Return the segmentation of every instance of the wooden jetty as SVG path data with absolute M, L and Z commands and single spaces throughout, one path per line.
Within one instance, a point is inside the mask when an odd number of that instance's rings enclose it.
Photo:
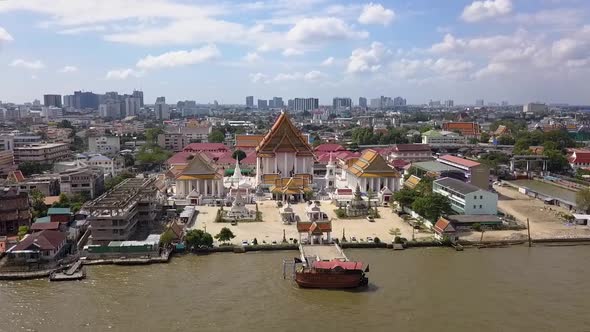
M 56 271 L 50 274 L 49 279 L 51 281 L 63 281 L 80 280 L 86 278 L 86 271 L 82 264 L 81 260 L 76 262 L 66 270 L 59 272 Z

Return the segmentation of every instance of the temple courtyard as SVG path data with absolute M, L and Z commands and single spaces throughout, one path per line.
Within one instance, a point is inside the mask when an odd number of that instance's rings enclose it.
M 217 234 L 224 227 L 230 228 L 236 237 L 232 240 L 232 244 L 239 244 L 244 240 L 251 242 L 255 237 L 261 245 L 263 241 L 270 245 L 274 241 L 281 244 L 284 230 L 286 239 L 299 239 L 296 223 L 289 225 L 283 224 L 276 201 L 267 200 L 258 203 L 259 210 L 262 214 L 263 222 L 239 222 L 236 226 L 229 223 L 214 223 L 218 207 L 208 206 L 197 206 L 199 213 L 193 228 L 205 230 L 213 235 Z M 380 218 L 376 218 L 374 222 L 370 222 L 364 218 L 354 219 L 338 219 L 335 214 L 336 206 L 332 205 L 330 201 L 321 201 L 321 210 L 327 214 L 332 221 L 332 237 L 340 239 L 344 230 L 346 238 L 350 241 L 351 237 L 355 237 L 358 243 L 362 240 L 366 242 L 367 237 L 378 238 L 383 242 L 391 243 L 393 236 L 388 232 L 392 229 L 399 228 L 403 238 L 412 239 L 412 227 L 398 216 L 389 207 L 379 207 Z M 308 221 L 305 214 L 307 203 L 299 203 L 291 205 L 296 215 L 300 217 L 302 221 Z M 432 238 L 432 233 L 424 233 L 416 231 L 415 238 Z M 247 208 L 254 210 L 256 205 L 246 204 Z

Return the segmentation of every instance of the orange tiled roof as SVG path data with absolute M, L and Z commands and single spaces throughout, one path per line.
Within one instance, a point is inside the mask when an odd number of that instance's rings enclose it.
M 388 164 L 382 156 L 374 150 L 370 149 L 366 149 L 361 156 L 348 167 L 347 171 L 358 177 L 400 177 L 400 174 Z
M 258 154 L 273 154 L 276 152 L 295 152 L 300 155 L 314 156 L 312 148 L 304 138 L 299 130 L 293 125 L 286 112 L 283 111 L 272 127 L 262 140 L 256 149 Z

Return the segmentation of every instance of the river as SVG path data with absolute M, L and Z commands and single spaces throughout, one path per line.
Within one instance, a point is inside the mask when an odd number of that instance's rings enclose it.
M 413 249 L 401 252 L 383 249 L 360 249 L 347 251 L 348 256 L 370 264 L 370 287 L 363 291 L 336 291 L 299 289 L 290 281 L 281 279 L 282 259 L 293 257 L 297 252 L 257 252 L 242 254 L 224 253 L 201 256 L 192 255 L 174 258 L 169 264 L 133 267 L 119 266 L 88 266 L 88 279 L 77 282 L 51 283 L 45 280 L 13 282 L 0 282 L 0 331 L 319 331 L 547 331 L 590 331 L 590 251 L 586 246 L 575 247 L 517 247 L 498 249 L 471 249 L 460 252 L 445 248 Z

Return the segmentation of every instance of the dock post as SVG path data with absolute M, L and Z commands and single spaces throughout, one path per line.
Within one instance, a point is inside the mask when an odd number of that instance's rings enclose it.
M 529 218 L 527 218 L 527 227 L 528 237 L 528 241 L 529 247 L 533 247 L 532 246 L 530 231 L 530 227 Z

